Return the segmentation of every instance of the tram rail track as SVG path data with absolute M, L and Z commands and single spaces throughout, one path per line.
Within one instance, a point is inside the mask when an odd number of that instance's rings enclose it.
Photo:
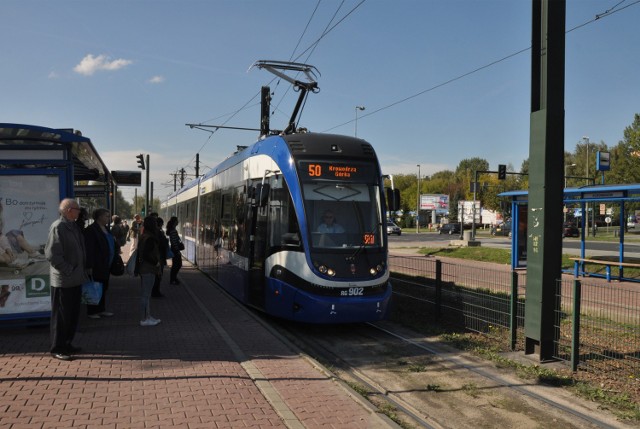
M 298 325 L 279 321 L 277 329 L 304 352 L 330 369 L 337 378 L 352 386 L 363 396 L 405 428 L 442 428 L 515 427 L 622 428 L 630 427 L 594 404 L 578 398 L 561 388 L 520 380 L 507 371 L 496 368 L 491 363 L 485 362 L 388 322 L 380 322 L 360 325 L 322 326 Z

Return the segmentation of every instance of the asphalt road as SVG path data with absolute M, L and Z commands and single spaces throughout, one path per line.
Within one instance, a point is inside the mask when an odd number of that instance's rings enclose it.
M 452 240 L 458 240 L 460 236 L 456 235 L 439 234 L 435 232 L 423 232 L 419 233 L 404 233 L 399 236 L 389 236 L 390 249 L 430 247 L 441 246 L 448 246 Z M 620 255 L 620 243 L 612 241 L 603 241 L 585 240 L 585 250 L 587 255 Z M 480 241 L 482 246 L 509 249 L 511 246 L 511 240 L 507 237 L 478 236 L 476 241 Z M 562 240 L 563 246 L 563 253 L 574 255 L 580 255 L 581 243 L 579 239 L 571 238 L 566 238 Z M 625 241 L 624 248 L 624 253 L 625 257 L 640 257 L 640 243 L 634 240 L 629 242 Z

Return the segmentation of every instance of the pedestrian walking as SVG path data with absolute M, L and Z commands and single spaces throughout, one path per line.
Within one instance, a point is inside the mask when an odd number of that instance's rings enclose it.
M 50 352 L 54 358 L 65 361 L 73 360 L 71 354 L 78 353 L 81 349 L 72 345 L 79 319 L 81 304 L 82 284 L 89 280 L 86 270 L 86 255 L 84 239 L 81 231 L 76 222 L 81 209 L 75 200 L 67 197 L 61 201 L 59 207 L 60 217 L 50 227 L 47 242 L 45 248 L 45 255 L 50 264 L 51 306 L 51 318 L 50 323 L 51 343 Z

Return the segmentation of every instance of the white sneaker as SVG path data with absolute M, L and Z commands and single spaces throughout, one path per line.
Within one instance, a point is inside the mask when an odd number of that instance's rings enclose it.
M 110 317 L 114 316 L 114 313 L 106 311 L 104 311 L 98 314 L 101 316 L 104 317 Z
M 159 324 L 161 321 L 161 319 L 156 319 L 150 316 L 149 319 L 150 320 L 154 322 L 156 323 L 154 324 Z
M 148 318 L 148 319 L 140 321 L 140 326 L 154 326 L 161 322 L 160 321 L 156 319 L 154 319 Z

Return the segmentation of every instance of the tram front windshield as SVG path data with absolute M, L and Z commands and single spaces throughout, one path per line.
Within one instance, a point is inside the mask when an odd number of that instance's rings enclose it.
M 305 207 L 312 246 L 316 248 L 349 248 L 358 247 L 377 248 L 382 245 L 381 229 L 379 187 L 375 185 L 368 184 L 327 182 L 304 183 L 303 188 Z

